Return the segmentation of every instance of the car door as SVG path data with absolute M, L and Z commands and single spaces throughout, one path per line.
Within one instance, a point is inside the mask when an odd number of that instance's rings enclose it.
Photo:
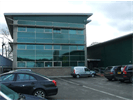
M 0 79 L 1 79 L 1 83 L 13 90 L 15 90 L 15 84 L 14 86 L 15 80 L 15 74 L 11 73 L 10 74 L 6 74 L 1 76 Z
M 88 68 L 84 68 L 85 72 L 85 76 L 90 76 L 91 74 L 89 69 Z
M 16 78 L 16 82 L 13 84 L 16 86 L 16 90 L 15 91 L 19 93 L 30 94 L 34 87 L 36 86 L 37 82 L 36 78 L 29 74 L 25 74 L 21 73 L 23 74 L 17 74 Z

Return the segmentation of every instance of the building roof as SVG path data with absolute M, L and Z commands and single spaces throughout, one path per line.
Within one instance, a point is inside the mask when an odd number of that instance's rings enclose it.
M 93 14 L 91 13 L 4 13 L 5 16 L 14 16 L 18 15 L 16 16 L 20 15 L 24 16 L 27 15 L 25 16 L 30 15 L 38 15 L 36 16 L 40 15 L 38 16 L 43 15 L 41 16 L 48 15 L 56 15 L 60 16 L 64 15 L 68 15 L 81 16 L 88 16 L 89 17 Z
M 93 47 L 107 43 L 119 40 L 130 37 L 132 36 L 133 38 L 133 33 L 131 33 L 120 37 L 109 40 L 104 42 L 93 45 L 86 47 L 88 48 Z

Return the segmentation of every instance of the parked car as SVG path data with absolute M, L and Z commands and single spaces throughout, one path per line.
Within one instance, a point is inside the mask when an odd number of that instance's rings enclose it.
M 124 66 L 120 66 L 116 71 L 116 73 L 115 78 L 122 82 L 126 81 L 124 80 L 130 80 L 128 81 L 133 82 L 133 65 L 122 65 Z
M 76 67 L 71 67 L 71 74 L 74 78 L 77 77 L 77 78 L 81 77 L 85 77 L 88 76 L 86 77 L 90 76 L 94 77 L 96 75 L 95 71 L 91 71 L 91 70 L 84 66 L 74 66 Z
M 104 73 L 104 72 L 106 68 L 104 67 L 100 67 L 96 68 L 96 66 L 93 70 L 97 73 Z
M 1 75 L 0 77 L 1 81 L 0 83 L 2 83 L 11 89 L 18 93 L 20 93 L 32 95 L 39 97 L 45 98 L 45 96 L 47 96 L 56 95 L 58 91 L 57 84 L 55 80 L 52 80 L 48 78 L 45 76 L 35 73 L 31 71 L 22 71 L 16 70 L 18 71 L 13 71 L 2 74 Z
M 23 94 L 19 94 L 5 86 L 6 85 L 0 84 L 0 100 L 47 100 L 47 99 L 34 96 L 30 95 Z
M 104 72 L 105 79 L 106 77 L 109 81 L 113 79 L 116 80 L 118 79 L 115 78 L 116 70 L 119 66 L 110 66 L 106 67 L 106 68 Z

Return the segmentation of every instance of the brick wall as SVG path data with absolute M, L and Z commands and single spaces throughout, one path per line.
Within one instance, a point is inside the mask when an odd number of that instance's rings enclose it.
M 71 74 L 71 67 L 61 67 L 59 68 L 31 68 L 32 72 L 33 71 L 40 74 L 47 76 L 67 76 Z M 30 69 L 30 68 L 26 68 L 29 69 Z M 21 69 L 22 69 L 22 68 L 21 67 Z M 14 70 L 15 70 L 15 69 L 14 68 Z

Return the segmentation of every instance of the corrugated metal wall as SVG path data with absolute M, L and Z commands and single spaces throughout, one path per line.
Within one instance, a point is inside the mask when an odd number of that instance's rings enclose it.
M 132 60 L 132 43 L 133 45 L 132 40 L 132 34 L 121 38 L 120 38 L 110 41 L 103 43 L 93 46 L 87 48 L 87 51 L 88 59 L 101 59 L 101 61 L 99 63 L 99 67 L 104 67 L 116 65 L 124 65 L 133 63 Z
M 1 54 L 0 57 L 0 66 L 7 67 L 12 67 L 12 61 L 11 60 L 7 58 L 2 56 Z

